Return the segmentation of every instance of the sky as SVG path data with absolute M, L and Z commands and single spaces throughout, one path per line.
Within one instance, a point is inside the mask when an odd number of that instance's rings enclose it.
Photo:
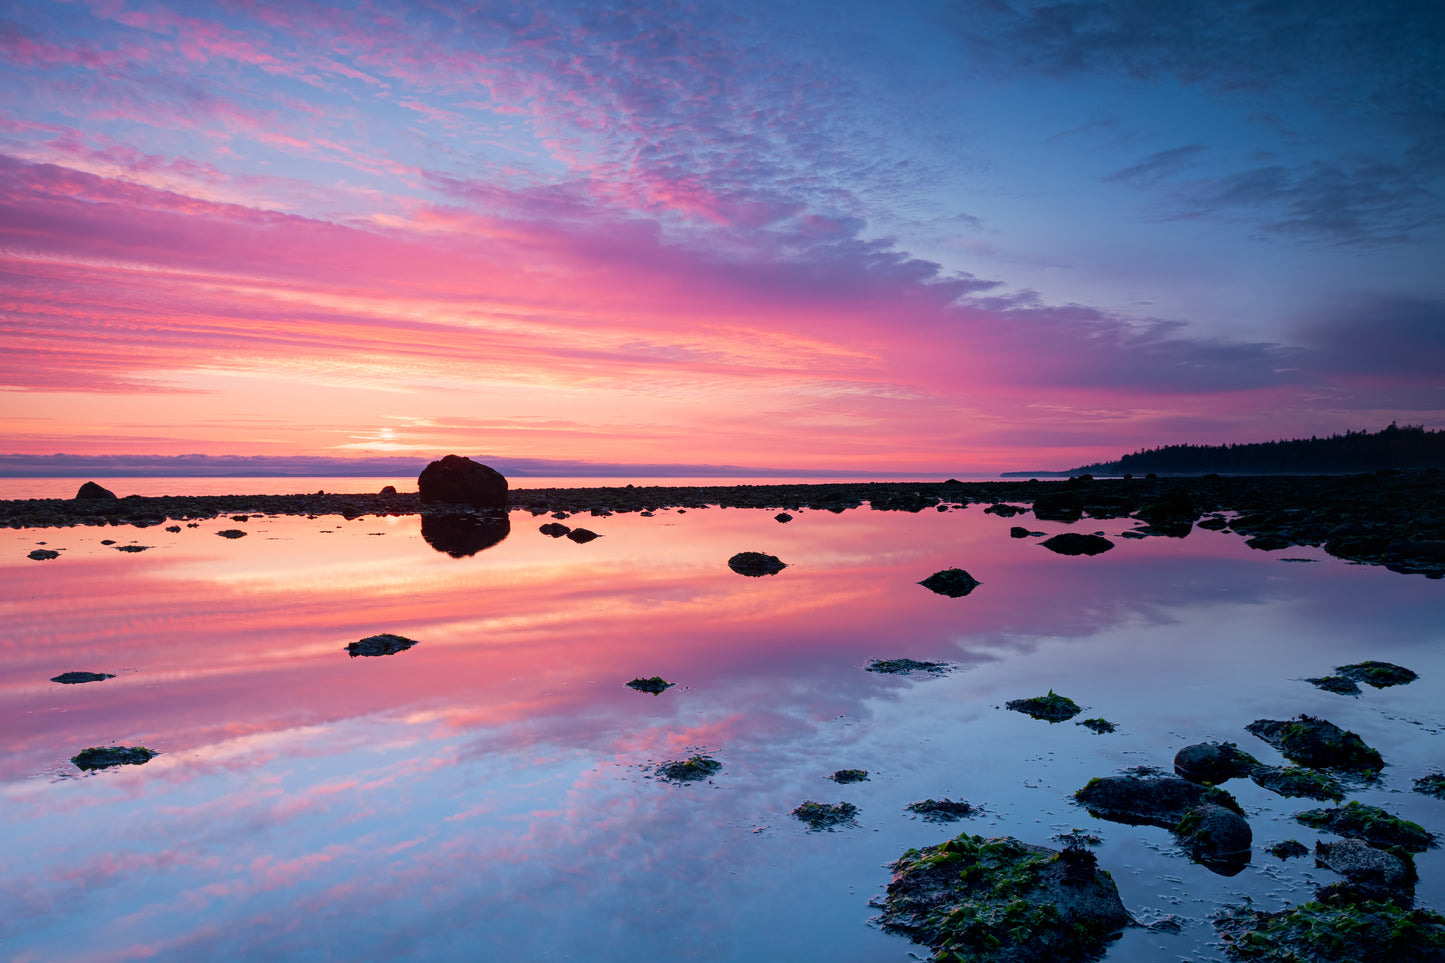
M 720 465 L 884 473 L 1066 468 L 1161 444 L 1246 442 L 1411 424 L 1445 426 L 1445 9 L 1427 0 L 1318 0 L 766 2 L 556 3 L 0 0 L 0 452 L 23 455 L 202 455 L 284 459 L 464 455 L 571 462 Z

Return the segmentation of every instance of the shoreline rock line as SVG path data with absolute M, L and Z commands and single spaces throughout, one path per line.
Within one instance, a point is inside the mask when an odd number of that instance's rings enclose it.
M 1078 479 L 1039 481 L 814 483 L 781 485 L 645 486 L 594 488 L 511 488 L 506 494 L 507 509 L 543 514 L 558 512 L 655 512 L 664 508 L 696 509 L 713 506 L 781 511 L 843 511 L 868 504 L 874 510 L 915 512 L 934 508 L 955 509 L 977 504 L 996 514 L 1032 512 L 1057 517 L 1057 496 L 1067 492 L 1069 507 L 1080 506 L 1079 519 L 1136 518 L 1144 535 L 1177 537 L 1196 525 L 1188 514 L 1209 514 L 1209 528 L 1235 532 L 1257 550 L 1270 551 L 1316 545 L 1339 558 L 1435 577 L 1445 577 L 1445 472 L 1432 469 L 1418 472 L 1382 472 L 1360 475 L 1225 477 L 1150 479 Z M 139 527 L 229 515 L 452 515 L 462 511 L 503 511 L 422 499 L 418 493 L 316 494 L 33 499 L 0 501 L 0 527 L 21 528 L 85 525 L 130 525 Z

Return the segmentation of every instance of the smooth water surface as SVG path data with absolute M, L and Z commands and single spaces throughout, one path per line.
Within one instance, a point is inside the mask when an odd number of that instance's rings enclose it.
M 1142 923 L 1177 916 L 1180 934 L 1131 929 L 1109 952 L 1110 961 L 1222 960 L 1209 914 L 1249 895 L 1262 909 L 1303 901 L 1334 875 L 1301 858 L 1285 863 L 1263 852 L 1273 841 L 1318 838 L 1288 817 L 1317 803 L 1279 798 L 1241 779 L 1227 785 L 1248 811 L 1256 840 L 1252 864 L 1229 878 L 1189 861 L 1165 830 L 1096 821 L 1069 799 L 1091 777 L 1142 764 L 1168 768 L 1177 748 L 1201 740 L 1232 740 L 1268 763 L 1280 756 L 1242 728 L 1255 718 L 1318 714 L 1359 733 L 1390 763 L 1379 781 L 1351 795 L 1445 833 L 1445 803 L 1410 791 L 1412 780 L 1445 764 L 1445 583 L 1341 562 L 1310 550 L 1256 553 L 1227 533 L 1124 541 L 1100 557 L 1058 557 L 976 508 L 939 513 L 805 512 L 783 525 L 770 512 L 728 509 L 568 519 L 604 536 L 584 545 L 538 533 L 543 518 L 513 512 L 510 536 L 470 558 L 442 555 L 420 537 L 416 517 L 212 519 L 176 533 L 127 527 L 0 531 L 3 626 L 0 661 L 0 833 L 0 958 L 13 961 L 209 960 L 907 961 L 928 952 L 869 924 L 895 857 L 962 831 L 1042 842 L 1077 826 L 1103 838 L 1097 855 Z M 1301 680 L 1371 657 L 1419 671 L 1416 683 L 1351 698 L 1321 692 Z M 1120 726 L 1108 736 L 1003 710 L 1003 702 L 1054 689 Z M 87 746 L 146 745 L 163 753 L 148 763 L 82 774 L 68 759 Z M 805 799 L 858 805 L 856 825 L 814 833 L 788 814 Z M 655 778 L 652 767 L 697 751 L 724 763 L 711 781 L 677 785 Z M 984 806 L 985 814 L 948 826 L 909 817 L 907 803 L 946 796 Z M 947 677 L 892 677 L 863 670 L 870 657 L 954 661 Z M 984 583 L 966 598 L 948 599 L 915 584 L 936 570 L 958 566 Z M 770 551 L 789 564 L 777 577 L 745 578 L 728 570 L 726 559 L 739 550 Z M 1445 909 L 1441 850 L 1419 856 L 1419 904 Z M 421 643 L 393 656 L 349 658 L 345 644 L 384 631 Z M 110 681 L 64 686 L 46 680 L 69 669 L 117 673 Z M 656 697 L 623 684 L 655 674 L 679 684 Z M 840 767 L 869 770 L 869 781 L 842 787 L 825 778 Z M 1073 528 L 1117 535 L 1133 523 L 1086 520 Z M 1029 528 L 1052 532 L 1071 527 L 1024 517 Z M 41 542 L 61 558 L 26 559 Z

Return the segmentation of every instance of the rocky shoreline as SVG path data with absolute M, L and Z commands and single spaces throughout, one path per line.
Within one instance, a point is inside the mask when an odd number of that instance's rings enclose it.
M 1138 536 L 1182 537 L 1198 527 L 1236 532 L 1253 548 L 1270 551 L 1299 546 L 1320 546 L 1336 557 L 1434 578 L 1445 576 L 1445 471 L 1429 469 L 1415 472 L 1385 471 L 1359 475 L 1092 479 L 1088 475 L 1064 480 L 832 483 L 708 486 L 635 486 L 596 488 L 515 488 L 508 492 L 508 508 L 537 515 L 590 513 L 594 515 L 712 507 L 839 512 L 868 505 L 875 511 L 946 511 L 981 504 L 986 511 L 1006 517 L 1032 512 L 1037 518 L 1062 522 L 1130 517 L 1139 520 Z M 0 501 L 0 526 L 11 528 L 125 525 L 139 527 L 236 515 L 443 516 L 487 512 L 439 503 L 423 504 L 417 493 L 333 494 L 320 491 L 315 494 L 127 497 L 108 499 L 39 499 Z

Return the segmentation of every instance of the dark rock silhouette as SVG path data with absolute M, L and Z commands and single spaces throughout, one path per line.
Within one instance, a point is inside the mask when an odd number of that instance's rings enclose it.
M 72 758 L 71 762 L 83 771 L 87 771 L 125 765 L 140 765 L 149 761 L 160 753 L 145 747 L 130 747 L 112 746 L 110 747 L 94 747 L 85 749 Z
M 51 678 L 50 681 L 62 684 L 79 684 L 98 681 L 102 681 L 116 677 L 112 673 L 100 673 L 85 671 L 70 671 Z
M 113 501 L 118 500 L 116 494 L 92 481 L 88 481 L 80 487 L 75 497 L 77 501 Z
M 1060 491 L 1040 495 L 1033 501 L 1033 511 L 1036 518 L 1044 520 L 1077 521 L 1083 513 L 1084 505 L 1081 495 L 1072 491 Z
M 554 538 L 558 538 L 566 535 L 572 530 L 570 527 L 559 522 L 544 523 L 539 527 L 539 531 L 544 534 Z
M 1248 863 L 1252 844 L 1252 830 L 1243 816 L 1223 806 L 1207 803 L 1190 810 L 1174 825 L 1173 831 L 1180 843 L 1197 860 L 1228 875 L 1234 875 Z
M 1292 720 L 1257 720 L 1246 726 L 1247 730 L 1272 745 L 1297 764 L 1310 767 L 1349 770 L 1377 771 L 1384 767 L 1379 752 L 1367 745 L 1358 734 L 1344 730 L 1326 720 L 1302 715 Z
M 27 554 L 27 558 L 33 560 L 50 560 L 60 557 L 60 552 L 54 550 L 37 548 Z
M 586 528 L 578 527 L 565 533 L 565 537 L 574 542 L 580 544 L 584 544 L 602 536 Z
M 1217 784 L 1224 782 L 1229 779 L 1249 776 L 1261 763 L 1251 755 L 1237 748 L 1235 744 L 1226 742 L 1193 744 L 1180 749 L 1174 759 L 1174 768 L 1177 774 L 1191 782 Z
M 775 575 L 787 566 L 777 557 L 763 553 L 750 551 L 737 553 L 728 560 L 728 566 L 736 573 L 750 577 L 760 577 L 766 575 Z
M 1044 547 L 1058 554 L 1073 556 L 1084 555 L 1091 556 L 1100 554 L 1113 548 L 1115 544 L 1102 536 L 1072 532 L 1066 532 L 1054 536 L 1039 543 Z
M 506 509 L 508 502 L 508 487 L 506 479 L 501 473 L 465 457 L 450 454 L 439 460 L 431 462 L 418 476 L 418 492 L 421 503 L 443 503 L 468 505 L 472 507 Z
M 421 519 L 421 533 L 424 540 L 436 550 L 457 558 L 469 557 L 504 540 L 510 534 L 510 518 L 506 515 L 492 515 L 448 514 L 444 515 L 423 515 Z
M 375 657 L 395 654 L 406 650 L 419 643 L 415 640 L 389 633 L 384 633 L 366 638 L 347 644 L 346 649 L 352 658 L 360 656 Z
M 965 597 L 982 583 L 962 569 L 953 568 L 936 572 L 918 583 L 935 593 L 954 598 Z

